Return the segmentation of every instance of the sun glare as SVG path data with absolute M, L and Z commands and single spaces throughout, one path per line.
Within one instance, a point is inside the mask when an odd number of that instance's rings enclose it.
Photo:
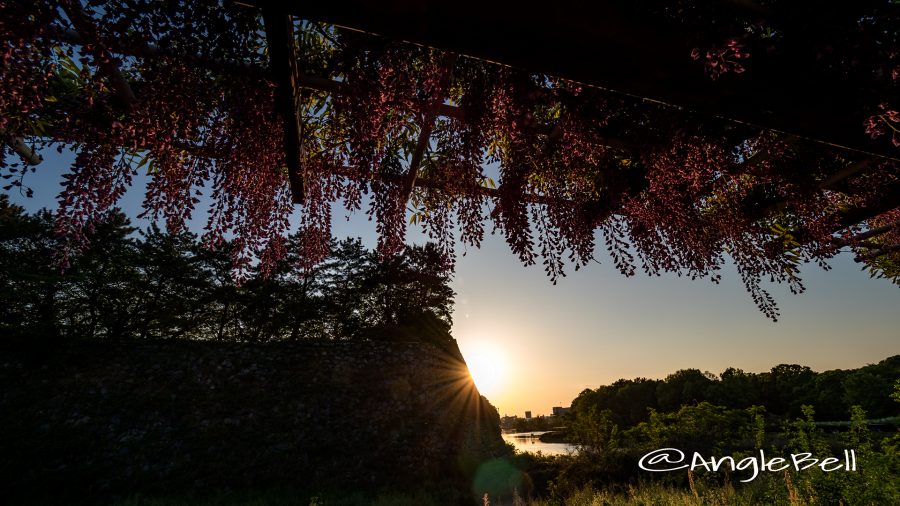
M 470 374 L 481 394 L 489 397 L 498 393 L 502 387 L 505 378 L 506 368 L 503 354 L 495 348 L 491 346 L 482 344 L 467 356 L 466 360 Z

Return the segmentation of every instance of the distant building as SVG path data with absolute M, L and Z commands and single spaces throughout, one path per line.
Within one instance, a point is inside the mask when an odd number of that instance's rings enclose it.
M 559 416 L 570 413 L 571 407 L 553 407 L 552 410 L 554 416 Z
M 524 414 L 525 419 L 531 419 L 532 417 L 532 412 L 530 411 L 525 411 L 525 416 Z

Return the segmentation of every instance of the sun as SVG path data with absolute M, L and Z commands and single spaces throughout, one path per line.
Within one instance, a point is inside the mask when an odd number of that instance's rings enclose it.
M 467 355 L 466 360 L 470 374 L 481 394 L 489 397 L 498 393 L 501 389 L 505 379 L 506 369 L 505 356 L 496 348 L 487 344 L 479 344 L 478 347 Z

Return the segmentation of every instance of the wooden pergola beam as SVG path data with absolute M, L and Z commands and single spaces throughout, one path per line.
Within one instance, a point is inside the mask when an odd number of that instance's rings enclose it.
M 297 87 L 334 94 L 342 94 L 347 93 L 348 83 L 337 80 L 315 76 L 299 74 L 297 78 Z M 268 70 L 248 63 L 231 61 L 209 60 L 198 55 L 170 54 L 175 57 L 188 58 L 199 64 L 224 69 L 231 72 L 254 73 L 264 72 Z M 441 102 L 436 105 L 437 115 L 465 122 L 466 114 L 462 107 Z M 121 49 L 121 53 L 140 57 L 151 57 L 165 54 L 161 49 L 151 45 L 144 45 L 137 47 L 130 47 Z M 58 40 L 68 43 L 77 45 L 85 43 L 84 39 L 76 32 L 69 30 L 60 30 L 54 35 Z M 634 149 L 630 142 L 614 137 L 607 137 L 602 140 L 603 145 L 609 148 L 624 151 L 629 151 Z M 533 127 L 538 133 L 558 138 L 562 133 L 557 125 L 538 124 Z
M 346 83 L 325 78 L 295 74 L 296 60 L 283 53 L 277 61 L 275 55 L 281 47 L 285 52 L 293 49 L 293 45 L 288 46 L 286 40 L 293 40 L 293 26 L 289 22 L 289 16 L 276 14 L 281 10 L 268 10 L 269 17 L 266 21 L 267 39 L 273 35 L 278 38 L 278 30 L 268 30 L 269 26 L 284 23 L 281 33 L 282 44 L 274 44 L 270 40 L 270 62 L 281 61 L 286 64 L 290 74 L 290 86 L 284 87 L 291 105 L 287 109 L 279 106 L 280 110 L 294 111 L 297 118 L 296 137 L 298 169 L 300 150 L 302 146 L 300 135 L 299 111 L 296 107 L 296 101 L 299 96 L 298 88 L 307 88 L 332 93 L 344 93 L 346 88 Z M 900 193 L 895 190 L 888 192 L 879 204 L 865 209 L 853 208 L 841 213 L 841 228 L 859 223 L 900 205 Z M 826 187 L 864 169 L 868 159 L 853 163 L 821 183 Z M 459 107 L 441 103 L 436 106 L 438 115 L 465 121 L 465 111 Z M 262 70 L 250 64 L 239 62 L 216 62 L 205 63 L 234 71 L 250 72 Z M 162 53 L 157 47 L 148 46 L 128 49 L 129 53 L 141 56 L 153 56 Z M 86 42 L 83 34 L 61 31 L 60 38 L 74 44 L 82 44 Z M 616 149 L 628 150 L 633 147 L 627 142 L 616 139 L 606 139 L 606 145 Z M 551 143 L 553 137 L 561 133 L 559 128 L 541 124 L 537 129 L 549 137 Z M 538 194 L 525 197 L 529 202 L 546 204 L 549 200 Z M 487 196 L 494 197 L 500 193 L 494 189 L 479 187 L 477 193 Z M 414 187 L 436 187 L 432 182 L 413 179 Z M 296 185 L 292 178 L 291 185 L 293 195 L 296 187 L 302 190 L 302 178 Z M 274 65 L 270 68 L 274 76 L 279 69 Z M 297 169 L 292 177 L 296 178 L 302 173 Z M 282 65 L 280 71 L 284 73 L 286 65 Z M 778 210 L 770 207 L 767 211 Z M 292 61 L 294 68 L 289 68 Z M 280 89 L 282 81 L 278 80 Z M 298 196 L 292 195 L 296 201 Z
M 307 19 L 453 52 L 530 71 L 564 78 L 628 95 L 677 106 L 704 116 L 721 118 L 835 146 L 898 160 L 897 152 L 885 139 L 873 140 L 864 132 L 863 121 L 874 113 L 871 92 L 876 89 L 886 91 L 885 101 L 897 95 L 871 72 L 839 73 L 815 58 L 821 47 L 841 47 L 843 33 L 857 29 L 855 23 L 883 7 L 875 0 L 849 1 L 825 10 L 812 2 L 787 2 L 762 9 L 748 8 L 745 0 L 716 3 L 725 16 L 749 13 L 784 29 L 775 52 L 754 52 L 747 72 L 712 80 L 703 72 L 703 62 L 691 61 L 690 54 L 693 47 L 705 49 L 689 23 L 666 22 L 662 13 L 650 12 L 644 2 L 559 0 L 525 8 L 517 1 L 445 0 L 386 0 L 379 2 L 360 0 L 332 0 L 324 3 L 293 0 L 247 0 L 248 4 L 279 9 Z
M 304 183 L 302 163 L 302 151 L 303 147 L 300 112 L 299 74 L 295 49 L 292 16 L 264 8 L 263 13 L 271 73 L 276 83 L 276 110 L 282 117 L 285 158 L 292 197 L 292 201 L 296 204 L 302 203 L 304 199 Z
M 837 213 L 839 223 L 836 228 L 836 232 L 876 217 L 886 212 L 891 211 L 900 207 L 900 183 L 896 183 L 887 187 L 886 191 L 879 196 L 878 202 L 866 207 L 857 207 L 844 210 Z
M 752 167 L 770 160 L 773 154 L 773 150 L 766 150 L 764 151 L 759 151 L 753 154 L 742 163 L 742 167 Z M 790 147 L 797 143 L 800 139 L 796 136 L 790 135 L 783 138 L 782 142 L 785 147 Z
M 347 92 L 347 83 L 326 78 L 304 75 L 299 75 L 299 86 L 303 88 L 335 94 L 343 94 Z M 436 105 L 437 115 L 456 119 L 461 121 L 465 121 L 465 112 L 463 108 L 441 102 Z
M 415 148 L 412 154 L 405 178 L 403 182 L 403 192 L 407 200 L 409 199 L 416 182 L 418 170 L 424 157 L 424 155 L 430 141 L 430 137 L 435 123 L 436 116 L 433 112 L 429 112 L 422 121 L 420 134 Z
M 895 221 L 895 222 L 879 227 L 873 228 L 848 238 L 840 241 L 841 245 L 850 245 L 858 243 L 865 240 L 885 234 L 898 227 L 900 227 L 900 221 Z
M 878 201 L 866 207 L 853 207 L 836 211 L 832 216 L 837 222 L 831 232 L 836 234 L 846 229 L 867 221 L 889 211 L 900 208 L 900 183 L 896 183 L 887 187 L 885 191 L 880 195 Z M 894 223 L 864 232 L 847 239 L 835 237 L 832 243 L 837 247 L 847 246 L 872 237 L 883 234 L 890 230 L 898 224 Z M 804 230 L 797 230 L 792 234 L 801 242 L 807 241 L 808 233 Z M 783 203 L 779 203 L 779 207 L 771 212 L 777 212 L 785 207 Z M 760 218 L 766 215 L 762 214 Z
M 421 130 L 416 145 L 412 154 L 403 186 L 404 195 L 409 199 L 416 182 L 418 170 L 424 158 L 425 152 L 429 145 L 433 128 L 439 112 L 439 106 L 443 105 L 445 93 L 451 77 L 456 59 L 456 54 L 450 53 L 445 56 L 442 67 L 443 74 L 440 79 L 439 94 L 431 99 L 420 125 Z
M 472 194 L 493 199 L 499 199 L 503 187 L 493 188 L 480 185 L 474 185 L 470 188 Z M 406 175 L 400 174 L 379 173 L 373 176 L 379 180 L 394 184 L 403 184 L 407 179 Z M 417 177 L 414 182 L 414 187 L 418 188 L 440 190 L 444 187 L 438 182 L 428 178 Z M 554 202 L 559 202 L 559 199 L 554 199 L 545 195 L 531 194 L 525 194 L 523 197 L 526 202 L 533 204 L 548 204 Z M 334 168 L 334 173 L 342 177 L 354 177 L 358 171 L 350 167 L 343 166 Z
M 884 246 L 874 251 L 861 255 L 857 255 L 854 259 L 856 263 L 865 262 L 886 255 L 890 254 L 894 252 L 900 251 L 900 244 L 894 244 L 892 245 Z
M 871 158 L 867 158 L 849 164 L 840 170 L 819 183 L 817 187 L 821 190 L 826 190 L 831 188 L 838 183 L 854 175 L 867 169 L 874 160 Z M 787 201 L 779 200 L 770 203 L 764 207 L 757 213 L 760 217 L 769 215 L 784 210 L 788 205 Z M 752 162 L 753 157 L 744 163 L 747 164 Z
M 120 62 L 109 51 L 102 42 L 97 29 L 92 20 L 82 8 L 79 0 L 63 0 L 62 5 L 63 9 L 84 42 L 93 46 L 93 53 L 99 68 L 105 76 L 121 105 L 128 111 L 132 108 L 136 98 L 129 84 L 120 70 Z
M 347 83 L 327 78 L 300 74 L 298 67 L 297 86 L 303 88 L 335 94 L 342 94 L 347 92 Z M 228 71 L 246 73 L 256 73 L 270 71 L 270 69 L 265 69 L 251 63 L 233 61 L 211 60 L 198 55 L 170 54 L 170 56 L 184 57 L 190 58 L 193 62 L 224 69 Z M 120 52 L 131 56 L 144 57 L 152 57 L 170 53 L 152 45 L 145 44 L 137 47 L 122 48 Z M 54 34 L 54 38 L 60 41 L 75 45 L 82 45 L 88 43 L 87 39 L 74 30 L 61 29 Z M 437 105 L 438 115 L 459 120 L 465 120 L 464 110 L 460 107 L 442 103 Z
M 875 160 L 867 158 L 849 164 L 820 183 L 820 188 L 827 189 L 844 180 L 867 169 Z
M 8 138 L 4 132 L 0 131 L 0 137 L 22 160 L 26 165 L 39 165 L 43 160 L 40 154 L 37 153 L 27 145 L 22 137 L 18 137 Z

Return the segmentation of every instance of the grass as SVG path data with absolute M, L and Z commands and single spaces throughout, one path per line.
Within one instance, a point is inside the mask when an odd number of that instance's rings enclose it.
M 387 491 L 367 494 L 360 492 L 323 492 L 305 493 L 294 490 L 268 490 L 266 491 L 229 492 L 201 496 L 176 496 L 170 497 L 134 496 L 113 502 L 111 506 L 371 506 L 444 506 L 454 502 L 447 502 L 448 497 L 444 491 L 435 492 L 422 490 L 410 492 Z

